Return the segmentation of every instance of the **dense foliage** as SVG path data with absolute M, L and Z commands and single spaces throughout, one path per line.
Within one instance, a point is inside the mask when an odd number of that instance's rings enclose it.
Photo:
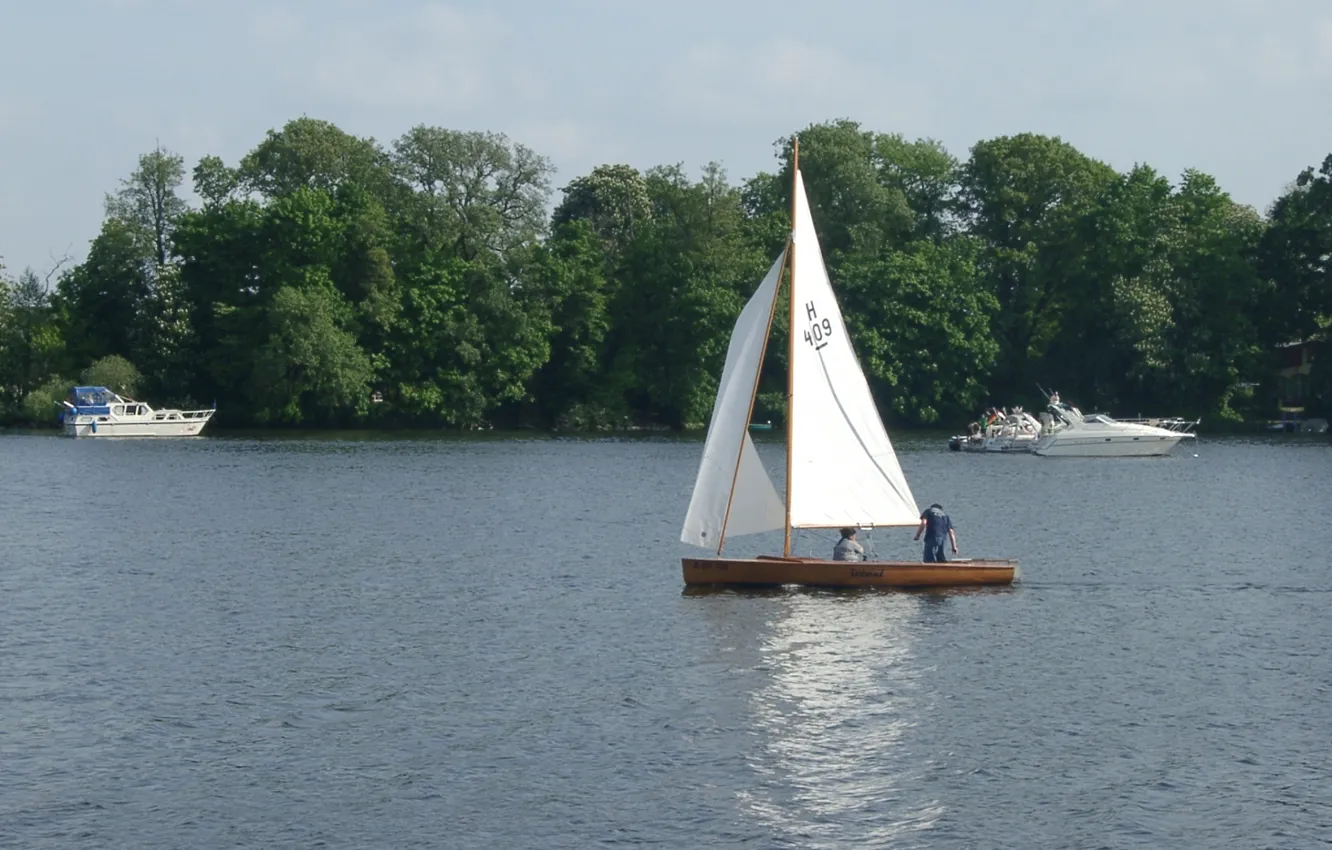
M 777 169 L 734 185 L 716 164 L 694 179 L 679 167 L 602 166 L 568 183 L 552 212 L 550 161 L 501 135 L 418 126 L 387 147 L 304 117 L 272 132 L 234 166 L 207 156 L 191 171 L 197 207 L 185 202 L 186 163 L 166 149 L 151 150 L 106 202 L 104 222 L 83 263 L 42 278 L 29 269 L 13 279 L 0 271 L 0 421 L 53 421 L 55 400 L 76 379 L 116 382 L 155 404 L 216 404 L 226 425 L 615 428 L 633 425 L 691 426 L 707 420 L 732 321 L 786 239 L 790 204 L 790 139 L 777 142 Z M 1275 406 L 1278 344 L 1324 337 L 1332 311 L 1332 157 L 1301 174 L 1265 217 L 1232 201 L 1210 176 L 1190 170 L 1175 184 L 1143 164 L 1121 174 L 1056 138 L 1027 134 L 982 141 L 960 162 L 936 142 L 871 132 L 848 120 L 801 130 L 801 164 L 831 275 L 859 354 L 884 414 L 893 425 L 960 424 L 982 406 L 1038 402 L 1037 385 L 1055 388 L 1085 408 L 1214 416 L 1267 415 Z M 778 310 L 755 417 L 780 419 L 784 386 L 785 310 Z M 1332 398 L 1331 362 L 1314 361 L 1311 407 L 1327 409 Z

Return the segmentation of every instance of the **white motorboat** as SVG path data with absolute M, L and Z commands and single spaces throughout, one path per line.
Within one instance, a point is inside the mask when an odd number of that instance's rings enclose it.
M 1015 407 L 1012 412 L 996 411 L 992 417 L 987 419 L 984 427 L 978 422 L 972 423 L 968 434 L 950 437 L 949 449 L 955 451 L 1013 453 L 1026 453 L 1031 452 L 1042 430 L 1042 423 L 1019 407 Z
M 1048 457 L 1138 457 L 1167 455 L 1181 440 L 1197 438 L 1191 430 L 1200 420 L 1186 420 L 1178 418 L 1138 419 L 1116 419 L 1101 413 L 1084 415 L 1075 407 L 1059 401 L 1056 394 L 1050 401 L 1050 412 L 1042 414 L 1042 431 L 1032 448 L 1035 454 Z
M 72 437 L 177 437 L 198 436 L 216 409 L 186 411 L 173 409 L 156 410 L 144 403 L 123 397 L 104 387 L 74 387 L 67 399 L 61 402 L 64 408 L 60 414 L 64 435 Z

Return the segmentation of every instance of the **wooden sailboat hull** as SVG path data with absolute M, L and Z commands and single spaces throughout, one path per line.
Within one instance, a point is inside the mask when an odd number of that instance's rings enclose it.
M 922 587 L 1008 585 L 1019 577 L 1018 561 L 1009 559 L 972 559 L 938 563 L 887 561 L 854 562 L 792 557 L 788 558 L 761 556 L 753 559 L 714 557 L 681 559 L 685 585 L 729 584 L 738 585 L 777 585 L 792 584 L 812 586 L 853 587 Z

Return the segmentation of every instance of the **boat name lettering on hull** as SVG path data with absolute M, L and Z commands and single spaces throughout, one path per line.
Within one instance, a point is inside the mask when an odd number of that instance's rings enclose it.
M 857 568 L 851 568 L 851 575 L 854 577 L 882 577 L 884 572 L 883 569 L 873 570 L 875 569 Z

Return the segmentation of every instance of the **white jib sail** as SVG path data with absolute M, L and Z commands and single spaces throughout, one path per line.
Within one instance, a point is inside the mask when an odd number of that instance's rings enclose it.
M 701 547 L 720 547 L 722 538 L 784 528 L 784 507 L 749 437 L 748 424 L 756 382 L 786 251 L 782 252 L 742 311 L 733 330 L 705 442 L 703 454 L 680 540 Z
M 907 526 L 919 523 L 919 512 L 878 412 L 848 335 L 824 265 L 801 176 L 797 172 L 794 231 L 793 296 L 795 307 L 791 440 L 791 523 L 793 527 Z

